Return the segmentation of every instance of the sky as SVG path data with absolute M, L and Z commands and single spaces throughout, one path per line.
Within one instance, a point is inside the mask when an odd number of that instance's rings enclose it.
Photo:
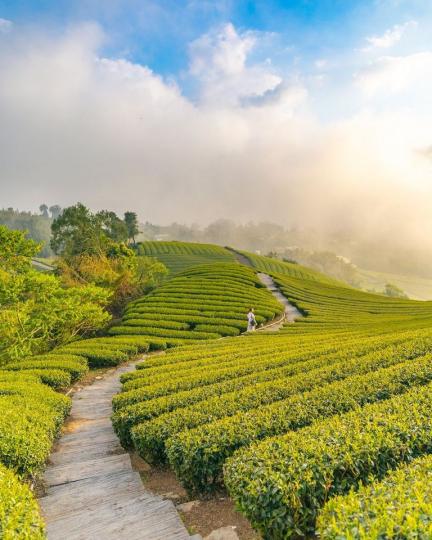
M 80 201 L 95 209 L 134 210 L 143 221 L 205 223 L 218 218 L 230 218 L 240 222 L 270 220 L 285 225 L 310 225 L 328 233 L 344 229 L 357 237 L 374 235 L 394 244 L 418 243 L 432 248 L 432 223 L 429 215 L 432 190 L 432 6 L 431 0 L 160 0 L 0 0 L 0 206 L 36 210 L 41 203 L 67 205 Z

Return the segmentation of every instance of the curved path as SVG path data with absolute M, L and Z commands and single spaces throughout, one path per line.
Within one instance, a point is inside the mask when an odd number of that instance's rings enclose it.
M 284 315 L 281 319 L 267 325 L 263 330 L 276 330 L 280 328 L 286 322 L 293 323 L 297 319 L 302 317 L 301 312 L 293 305 L 292 305 L 278 287 L 272 278 L 272 277 L 267 274 L 259 272 L 258 276 L 260 280 L 280 303 L 284 305 Z
M 133 470 L 129 456 L 120 445 L 111 423 L 110 417 L 112 413 L 111 399 L 120 389 L 119 375 L 135 368 L 135 363 L 111 370 L 100 380 L 74 394 L 71 415 L 66 426 L 66 433 L 62 436 L 50 458 L 50 463 L 43 477 L 47 486 L 47 494 L 39 500 L 47 526 L 48 540 L 189 540 L 190 536 L 183 524 L 172 502 L 150 493 L 143 485 L 139 473 Z
M 258 276 L 260 280 L 280 303 L 285 307 L 283 316 L 256 330 L 263 331 L 274 331 L 280 329 L 285 322 L 294 323 L 295 321 L 303 316 L 299 310 L 292 304 L 289 301 L 276 284 L 271 276 L 262 272 L 258 272 Z M 239 263 L 255 269 L 248 258 L 234 249 L 227 246 L 226 249 L 233 253 Z

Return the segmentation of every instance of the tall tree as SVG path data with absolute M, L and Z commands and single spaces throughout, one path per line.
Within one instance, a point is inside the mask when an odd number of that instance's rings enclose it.
M 53 219 L 57 219 L 61 213 L 62 210 L 60 206 L 58 205 L 54 205 L 50 207 L 49 210 L 51 214 L 51 218 Z
M 137 214 L 134 212 L 129 211 L 124 213 L 124 221 L 126 225 L 127 229 L 128 241 L 132 240 L 133 244 L 135 244 L 135 238 L 139 231 Z
M 45 204 L 41 204 L 39 207 L 39 209 L 43 217 L 47 218 L 49 217 L 48 210 L 48 206 Z

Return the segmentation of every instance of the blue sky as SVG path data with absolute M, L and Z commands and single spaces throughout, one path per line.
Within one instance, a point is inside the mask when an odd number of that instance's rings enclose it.
M 380 34 L 393 25 L 411 19 L 421 20 L 432 15 L 432 3 L 428 0 L 202 0 L 0 0 L 0 17 L 10 20 L 19 25 L 41 25 L 51 32 L 60 32 L 72 25 L 88 21 L 98 22 L 107 36 L 101 52 L 110 57 L 121 57 L 149 66 L 156 72 L 168 76 L 177 76 L 188 67 L 188 44 L 216 26 L 230 21 L 236 28 L 272 33 L 266 47 L 258 48 L 254 53 L 256 57 L 267 55 L 282 69 L 289 68 L 295 56 L 297 62 L 307 62 L 319 56 L 333 54 L 358 45 L 366 35 Z

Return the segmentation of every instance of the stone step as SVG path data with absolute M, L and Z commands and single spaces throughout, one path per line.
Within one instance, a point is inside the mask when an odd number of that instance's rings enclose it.
M 66 483 L 93 477 L 110 474 L 122 471 L 131 470 L 130 457 L 126 454 L 119 455 L 106 457 L 64 465 L 53 466 L 48 468 L 44 476 L 45 481 L 49 486 L 53 486 Z
M 40 499 L 40 503 L 45 519 L 50 521 L 74 514 L 88 508 L 104 503 L 117 501 L 122 497 L 135 497 L 142 494 L 143 487 L 139 474 L 133 471 L 121 471 L 123 472 L 78 481 L 53 487 L 50 491 L 50 494 Z
M 118 540 L 122 538 L 129 540 L 189 540 L 189 535 L 184 527 L 180 529 L 177 522 L 178 516 L 171 502 L 156 500 L 147 494 L 114 502 L 102 503 L 93 508 L 88 508 L 79 512 L 48 522 L 47 526 L 48 538 L 67 538 L 67 540 Z

